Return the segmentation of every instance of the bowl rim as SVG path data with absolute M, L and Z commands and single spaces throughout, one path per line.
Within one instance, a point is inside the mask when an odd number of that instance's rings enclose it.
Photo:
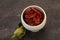
M 21 16 L 21 20 L 23 21 L 26 26 L 27 24 L 29 28 L 31 25 L 29 25 L 25 22 L 23 18 L 23 14 L 25 11 L 27 9 L 31 7 L 39 8 L 40 12 L 41 10 L 44 15 L 44 18 L 42 22 L 41 23 L 37 25 L 32 27 L 32 28 L 35 27 L 39 26 L 43 24 L 44 20 L 46 20 L 46 14 L 43 8 L 39 6 L 35 5 L 29 5 L 31 6 L 27 6 L 27 7 L 23 9 Z

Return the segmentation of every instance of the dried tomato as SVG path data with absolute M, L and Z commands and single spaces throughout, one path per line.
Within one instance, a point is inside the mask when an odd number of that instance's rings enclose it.
M 31 9 L 35 12 L 40 15 L 40 12 L 35 9 L 36 8 L 31 7 Z
M 31 9 L 30 8 L 26 10 L 25 12 L 28 16 L 30 13 Z

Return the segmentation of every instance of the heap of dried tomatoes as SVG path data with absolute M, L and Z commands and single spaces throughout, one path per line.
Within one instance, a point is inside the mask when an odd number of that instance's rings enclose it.
M 29 7 L 31 8 L 26 9 L 23 16 L 25 22 L 30 25 L 33 26 L 35 26 L 39 24 L 43 21 L 44 17 L 43 13 L 39 10 L 33 7 Z

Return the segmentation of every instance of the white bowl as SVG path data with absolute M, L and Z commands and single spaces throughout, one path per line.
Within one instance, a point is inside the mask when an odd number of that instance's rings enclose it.
M 21 21 L 24 27 L 28 30 L 33 31 L 31 32 L 36 32 L 42 29 L 46 23 L 46 14 L 44 10 L 39 6 L 33 5 L 26 7 L 22 12 L 21 17 Z M 29 7 L 34 7 L 40 10 L 44 15 L 44 19 L 42 23 L 36 26 L 31 26 L 25 23 L 24 18 L 23 20 L 23 15 L 26 9 L 31 8 Z

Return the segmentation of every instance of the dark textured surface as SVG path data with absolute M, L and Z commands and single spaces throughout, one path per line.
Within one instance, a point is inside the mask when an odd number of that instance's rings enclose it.
M 0 40 L 12 40 L 11 37 L 12 34 L 18 24 L 20 20 L 20 15 L 23 9 L 28 6 L 31 5 L 36 5 L 40 6 L 46 11 L 47 17 L 47 23 L 44 28 L 40 31 L 36 33 L 28 32 L 26 34 L 24 38 L 20 40 L 60 40 L 60 0 L 0 0 Z

